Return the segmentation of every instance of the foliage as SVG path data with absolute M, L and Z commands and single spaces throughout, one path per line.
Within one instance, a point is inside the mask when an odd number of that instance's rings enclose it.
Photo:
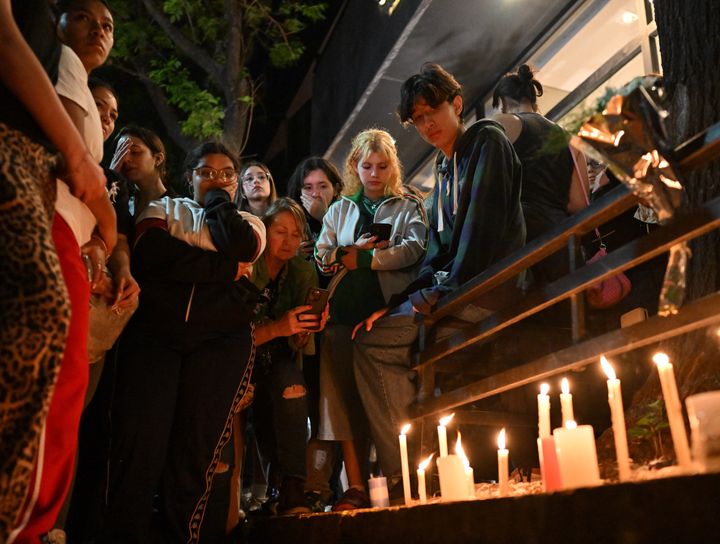
M 260 74 L 252 74 L 248 66 L 251 60 L 266 57 L 272 66 L 282 68 L 292 65 L 303 55 L 305 48 L 301 40 L 301 32 L 324 17 L 326 4 L 313 0 L 287 0 L 280 2 L 273 0 L 109 0 L 115 21 L 115 44 L 111 58 L 115 66 L 138 77 L 151 91 L 150 96 L 167 104 L 173 106 L 165 114 L 163 119 L 171 135 L 183 135 L 195 140 L 211 137 L 222 137 L 232 140 L 242 140 L 247 133 L 251 111 L 256 102 L 255 83 Z
M 660 398 L 646 405 L 647 410 L 645 414 L 635 422 L 635 425 L 629 428 L 628 432 L 631 438 L 639 442 L 647 441 L 651 441 L 655 451 L 656 458 L 662 458 L 664 455 L 662 444 L 662 430 L 668 428 L 668 424 L 665 413 L 664 407 L 664 403 Z

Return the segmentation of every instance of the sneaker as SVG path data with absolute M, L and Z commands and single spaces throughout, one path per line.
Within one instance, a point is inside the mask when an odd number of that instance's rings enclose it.
M 311 513 L 312 509 L 307 502 L 304 490 L 304 480 L 292 477 L 286 477 L 281 485 L 277 507 L 277 515 L 291 515 L 296 514 Z
M 339 500 L 335 504 L 332 508 L 333 513 L 334 512 L 344 511 L 370 507 L 370 501 L 366 491 L 352 487 L 347 490 Z

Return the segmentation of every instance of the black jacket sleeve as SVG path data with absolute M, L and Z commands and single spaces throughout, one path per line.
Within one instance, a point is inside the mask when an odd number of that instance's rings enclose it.
M 237 208 L 226 191 L 219 189 L 211 189 L 205 196 L 206 221 L 213 241 L 218 252 L 227 258 L 237 262 L 250 262 L 257 255 L 258 241 L 255 231 L 252 227 L 238 212 Z
M 157 279 L 168 279 L 182 282 L 196 283 L 232 282 L 237 272 L 237 262 L 219 253 L 205 250 L 191 246 L 184 242 L 172 237 L 168 231 L 160 228 L 150 228 L 139 237 L 134 247 L 133 258 L 133 271 L 138 274 L 139 279 L 151 277 Z

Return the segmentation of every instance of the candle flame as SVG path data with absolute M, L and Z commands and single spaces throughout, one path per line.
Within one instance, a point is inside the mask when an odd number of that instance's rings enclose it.
M 568 420 L 567 422 L 566 420 L 565 427 L 567 429 L 576 429 L 577 427 L 577 422 L 573 420 Z
M 448 416 L 446 416 L 442 418 L 439 420 L 439 424 L 442 426 L 447 426 L 448 424 L 453 418 L 455 414 L 453 413 Z
M 461 434 L 458 430 L 455 450 L 456 454 L 462 461 L 466 469 L 470 466 L 469 461 L 464 451 L 461 440 Z
M 498 435 L 497 441 L 498 449 L 502 450 L 506 449 L 506 432 L 505 428 L 503 428 Z
M 561 382 L 561 390 L 563 394 L 569 394 L 570 391 L 569 382 L 567 378 L 563 378 Z
M 434 455 L 434 453 L 432 453 L 423 461 L 419 464 L 418 469 L 418 470 L 422 470 L 424 471 L 430 463 L 432 458 Z
M 601 356 L 601 365 L 605 373 L 609 380 L 616 380 L 616 374 L 612 366 L 605 357 L 606 356 Z
M 549 384 L 545 383 L 542 383 L 540 387 L 540 391 L 542 395 L 547 395 L 549 392 L 550 388 Z
M 652 360 L 653 358 L 654 363 L 659 366 L 664 366 L 670 364 L 668 355 L 662 352 L 657 352 L 659 353 L 654 354 Z
M 405 425 L 404 425 L 401 430 L 400 433 L 402 435 L 406 435 L 410 429 L 411 428 L 411 424 L 409 423 Z

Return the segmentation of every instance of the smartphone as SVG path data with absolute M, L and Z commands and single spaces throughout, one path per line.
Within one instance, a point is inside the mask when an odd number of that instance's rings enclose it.
M 387 223 L 372 223 L 364 230 L 372 236 L 376 236 L 375 243 L 385 241 L 389 241 L 392 229 L 392 225 Z
M 308 314 L 312 314 L 321 316 L 327 304 L 329 297 L 329 291 L 324 289 L 311 287 L 308 290 L 305 301 L 305 305 L 309 305 L 313 308 L 303 313 Z

